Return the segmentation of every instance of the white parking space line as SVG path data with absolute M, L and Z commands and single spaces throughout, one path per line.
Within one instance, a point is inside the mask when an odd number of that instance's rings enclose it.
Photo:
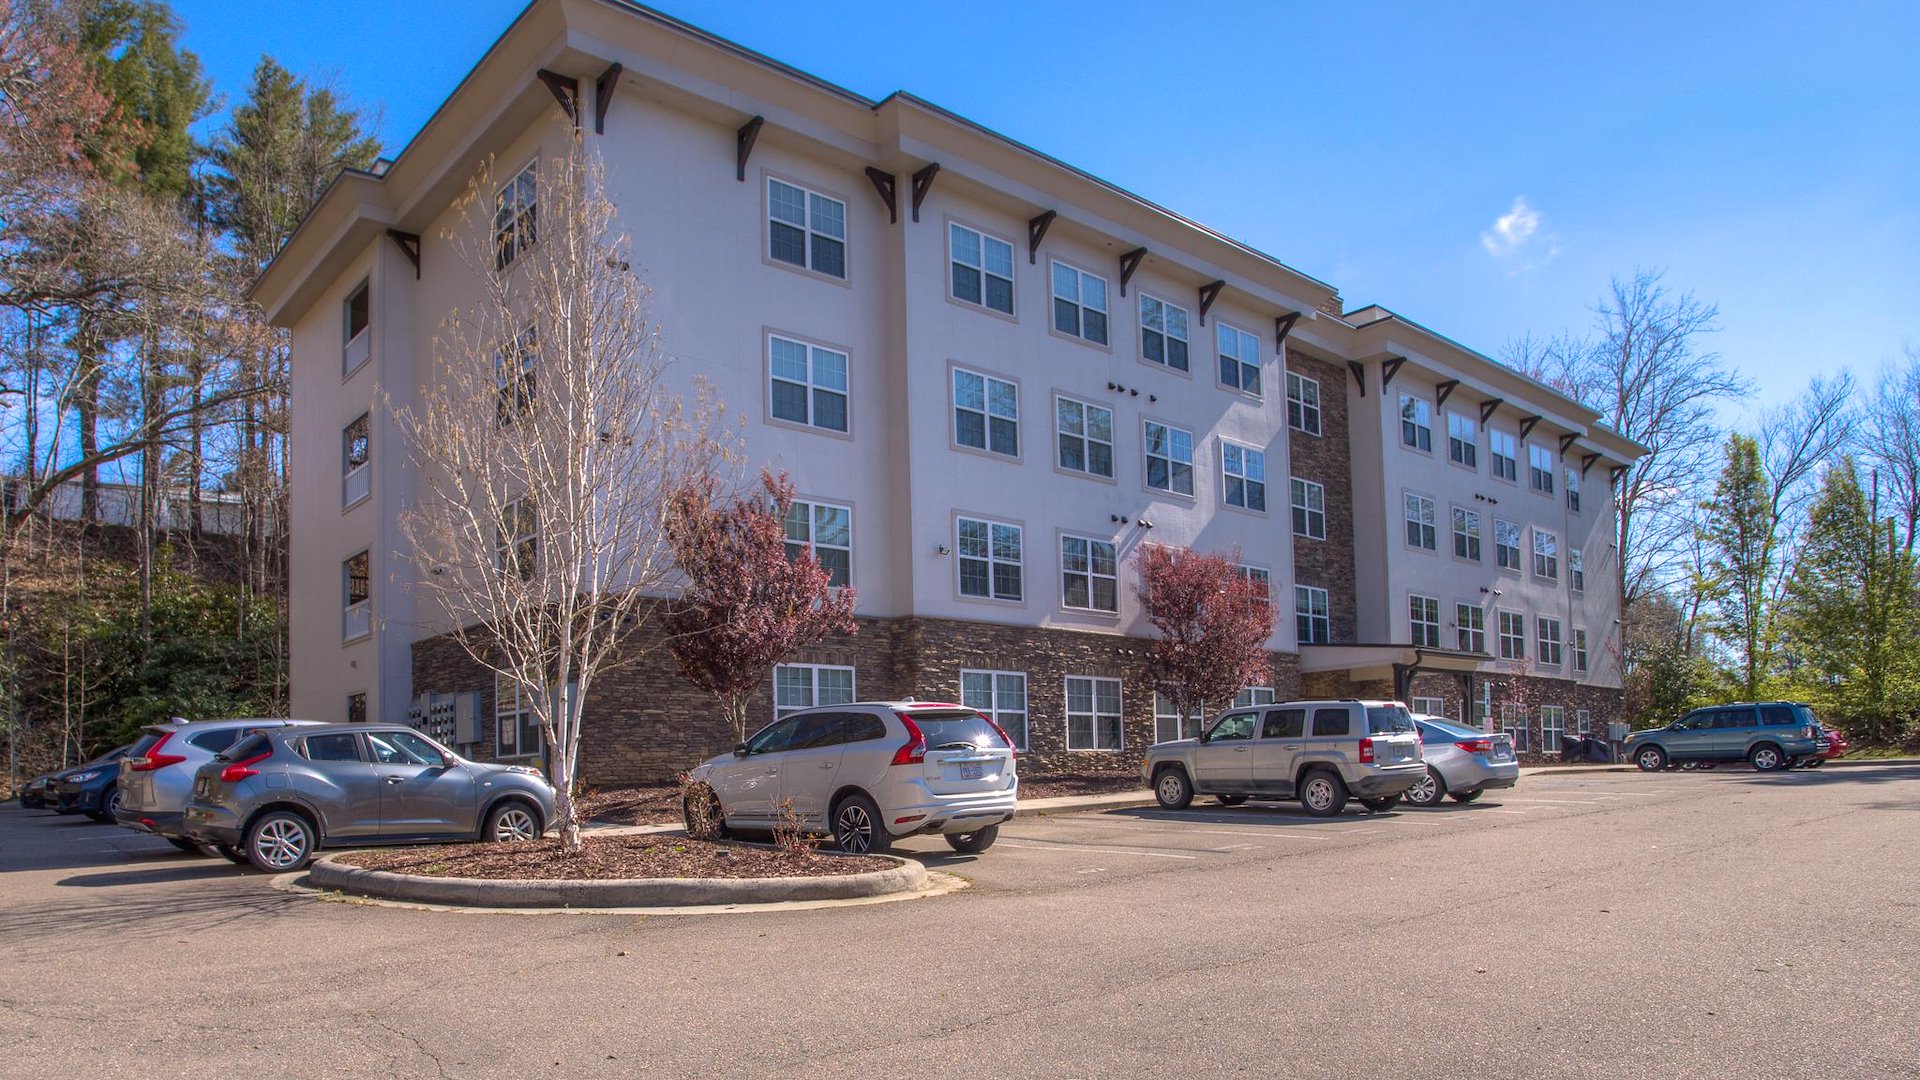
M 1503 809 L 1492 807 L 1475 809 L 1472 813 L 1477 814 L 1495 814 L 1518 815 L 1525 815 L 1529 812 L 1525 810 L 1515 810 Z
M 1197 860 L 1200 856 L 1194 855 L 1139 851 L 1135 850 L 1085 847 L 1066 843 L 1031 844 L 1002 840 L 1001 846 L 1025 849 L 1051 851 L 1068 854 L 1087 853 L 1103 853 L 1185 860 Z
M 1071 822 L 1076 825 L 1090 825 L 1115 829 L 1144 830 L 1163 833 L 1179 833 L 1193 835 L 1235 835 L 1263 837 L 1277 835 L 1298 834 L 1300 838 L 1319 839 L 1325 838 L 1301 833 L 1305 826 L 1295 825 L 1276 825 L 1266 829 L 1236 829 L 1221 825 L 1212 825 L 1201 821 L 1190 824 L 1173 825 L 1156 821 L 1135 823 L 1119 821 L 1090 820 Z M 1166 827 L 1155 828 L 1158 824 Z
M 1595 800 L 1561 800 L 1526 798 L 1504 798 L 1502 803 L 1517 803 L 1576 806 L 1599 805 Z

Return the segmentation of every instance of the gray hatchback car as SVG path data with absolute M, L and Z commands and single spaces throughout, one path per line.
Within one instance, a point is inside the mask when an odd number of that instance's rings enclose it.
M 486 840 L 513 841 L 540 838 L 554 817 L 554 791 L 536 768 L 467 761 L 409 727 L 358 723 L 275 729 L 246 737 L 197 771 L 183 826 L 192 840 L 214 846 L 223 856 L 274 873 L 300 869 L 322 847 Z

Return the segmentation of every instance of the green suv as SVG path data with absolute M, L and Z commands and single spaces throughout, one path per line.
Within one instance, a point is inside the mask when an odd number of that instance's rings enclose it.
M 1785 770 L 1805 759 L 1818 756 L 1824 748 L 1824 736 L 1812 711 L 1806 705 L 1789 702 L 1732 703 L 1695 709 L 1666 727 L 1632 732 L 1625 742 L 1625 754 L 1644 771 L 1658 771 L 1690 762 L 1747 762 L 1757 771 Z

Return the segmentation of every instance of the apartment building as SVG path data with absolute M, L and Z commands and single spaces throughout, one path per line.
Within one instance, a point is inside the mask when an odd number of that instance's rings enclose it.
M 1193 728 L 1153 692 L 1130 558 L 1147 542 L 1234 552 L 1276 600 L 1271 681 L 1243 698 L 1360 691 L 1430 696 L 1451 715 L 1537 719 L 1546 704 L 1605 720 L 1619 708 L 1609 475 L 1643 451 L 1595 425 L 1595 414 L 1467 349 L 1376 307 L 1345 314 L 1337 289 L 1185 218 L 902 92 L 874 102 L 622 0 L 535 0 L 389 168 L 341 176 L 256 285 L 255 297 L 293 337 L 293 501 L 290 518 L 294 713 L 320 719 L 423 716 L 484 757 L 534 757 L 544 752 L 516 693 L 467 660 L 410 587 L 419 571 L 395 523 L 416 495 L 399 434 L 379 401 L 412 404 L 431 381 L 435 327 L 480 287 L 445 239 L 467 179 L 491 159 L 502 222 L 536 217 L 540 161 L 560 155 L 576 130 L 602 162 L 678 378 L 705 377 L 746 425 L 748 459 L 790 472 L 802 496 L 787 531 L 858 589 L 859 634 L 825 643 L 769 674 L 760 713 L 862 698 L 958 699 L 990 713 L 1022 742 L 1032 768 L 1128 768 L 1146 744 Z M 605 681 L 591 693 L 582 772 L 592 782 L 660 778 L 733 741 L 711 702 L 680 679 L 664 656 Z M 1482 511 L 1481 559 L 1451 556 L 1446 516 L 1456 507 Z M 1462 637 L 1463 603 L 1490 625 L 1526 621 L 1525 651 L 1502 660 L 1503 637 Z M 1554 562 L 1511 569 L 1495 557 L 1496 521 L 1519 526 L 1526 558 L 1549 551 Z M 1473 463 L 1450 459 L 1443 416 L 1472 415 Z M 1402 394 L 1417 398 L 1414 442 L 1403 449 Z M 1510 438 L 1519 457 L 1512 477 L 1494 468 Z M 1551 492 L 1529 489 L 1537 446 Z M 1584 664 L 1570 660 L 1575 633 L 1587 634 Z M 1574 472 L 1584 506 L 1565 504 Z

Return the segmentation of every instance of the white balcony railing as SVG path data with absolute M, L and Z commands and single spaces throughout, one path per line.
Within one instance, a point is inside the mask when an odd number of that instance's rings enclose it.
M 343 476 L 343 507 L 349 507 L 368 497 L 370 492 L 371 469 L 365 464 L 354 467 Z
M 343 351 L 343 375 L 350 375 L 366 363 L 371 357 L 371 337 L 370 328 L 364 328 L 345 344 Z
M 343 615 L 343 641 L 369 636 L 371 630 L 371 608 L 370 601 L 363 601 L 346 606 Z

